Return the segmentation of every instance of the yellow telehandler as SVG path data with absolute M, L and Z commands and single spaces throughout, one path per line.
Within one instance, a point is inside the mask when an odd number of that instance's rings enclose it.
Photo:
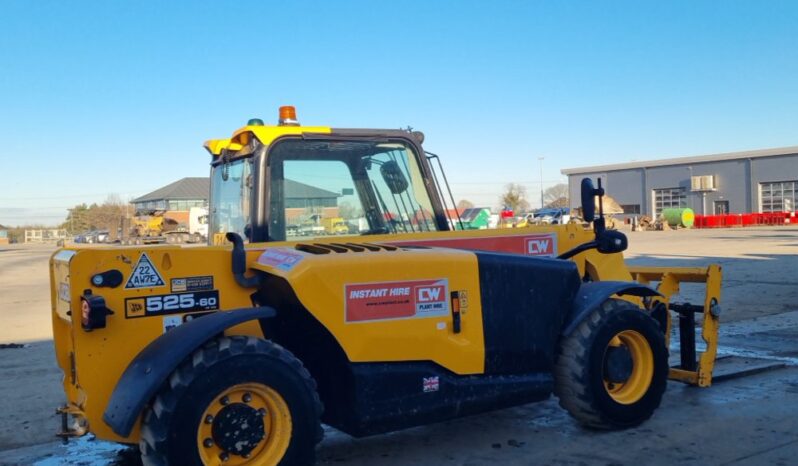
M 720 267 L 667 269 L 626 267 L 622 254 L 628 243 L 623 233 L 606 229 L 600 207 L 595 213 L 594 198 L 604 192 L 587 179 L 582 182 L 582 215 L 593 227 L 572 224 L 491 230 L 462 230 L 438 157 L 422 150 L 423 134 L 404 130 L 359 130 L 299 126 L 292 107 L 283 107 L 275 127 L 254 119 L 230 137 L 206 142 L 212 158 L 208 246 L 189 248 L 176 245 L 60 249 L 50 263 L 53 332 L 67 403 L 61 409 L 64 438 L 92 432 L 100 439 L 138 445 L 145 465 L 180 464 L 290 465 L 314 463 L 314 446 L 322 439 L 322 422 L 355 436 L 370 435 L 544 399 L 553 394 L 577 421 L 592 428 L 613 429 L 638 425 L 648 419 L 659 405 L 669 377 L 700 386 L 710 385 L 716 346 L 720 291 Z M 337 212 L 346 206 L 349 234 L 289 237 L 291 219 L 304 209 Z M 702 303 L 677 305 L 670 302 L 683 281 L 707 283 Z M 673 312 L 680 314 L 681 364 L 669 368 L 668 343 Z M 694 337 L 695 315 L 702 315 L 706 351 L 697 356 Z

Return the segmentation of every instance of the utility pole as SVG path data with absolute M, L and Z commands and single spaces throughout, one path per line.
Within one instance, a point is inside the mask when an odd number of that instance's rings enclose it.
M 545 157 L 541 156 L 542 157 L 538 157 L 540 168 L 540 200 L 541 210 L 544 206 L 544 198 L 543 177 L 543 161 Z

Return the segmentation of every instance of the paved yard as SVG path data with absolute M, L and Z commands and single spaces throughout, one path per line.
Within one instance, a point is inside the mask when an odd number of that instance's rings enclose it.
M 779 368 L 716 383 L 711 389 L 698 389 L 671 382 L 662 406 L 653 419 L 637 429 L 601 434 L 581 429 L 551 400 L 496 412 L 359 440 L 330 429 L 318 451 L 319 464 L 373 465 L 448 464 L 458 465 L 513 464 L 604 465 L 615 464 L 793 464 L 798 452 L 798 434 L 794 422 L 798 414 L 798 228 L 763 228 L 755 229 L 652 232 L 630 232 L 629 262 L 637 264 L 680 266 L 721 263 L 724 277 L 720 370 L 768 365 Z M 64 446 L 52 440 L 58 422 L 52 411 L 61 402 L 60 373 L 55 364 L 51 344 L 47 263 L 51 247 L 0 246 L 0 345 L 0 410 L 9 414 L 0 428 L 0 464 L 135 464 L 130 460 L 118 457 L 114 445 L 83 439 Z M 700 290 L 684 287 L 685 298 L 694 299 Z M 25 346 L 8 347 L 9 342 Z

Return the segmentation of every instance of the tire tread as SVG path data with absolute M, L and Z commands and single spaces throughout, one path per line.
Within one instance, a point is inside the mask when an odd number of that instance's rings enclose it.
M 323 406 L 317 391 L 315 381 L 299 359 L 279 344 L 250 336 L 238 336 L 219 337 L 210 340 L 183 361 L 171 375 L 146 410 L 143 419 L 139 444 L 143 466 L 168 466 L 168 453 L 167 448 L 169 427 L 168 422 L 175 410 L 182 394 L 186 391 L 191 383 L 206 369 L 219 361 L 240 355 L 261 353 L 278 360 L 295 370 L 313 398 L 313 409 L 317 427 L 314 440 L 317 445 L 322 439 L 324 433 L 320 422 Z
M 567 410 L 575 419 L 583 425 L 590 428 L 604 430 L 622 427 L 602 413 L 590 388 L 589 373 L 588 369 L 591 349 L 596 333 L 602 325 L 613 314 L 619 312 L 625 312 L 632 309 L 636 312 L 643 312 L 632 303 L 616 299 L 608 299 L 585 319 L 581 323 L 573 333 L 562 341 L 559 348 L 554 372 L 555 380 L 555 394 L 558 398 L 560 406 Z M 646 414 L 640 422 L 649 418 L 653 411 Z

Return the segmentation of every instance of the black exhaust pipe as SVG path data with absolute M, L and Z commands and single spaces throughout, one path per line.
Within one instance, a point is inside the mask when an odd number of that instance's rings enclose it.
M 250 277 L 245 276 L 246 268 L 246 255 L 243 240 L 237 233 L 230 232 L 226 234 L 226 239 L 233 244 L 232 257 L 232 271 L 235 279 L 238 285 L 244 288 L 259 288 L 263 281 L 263 276 L 257 273 Z

